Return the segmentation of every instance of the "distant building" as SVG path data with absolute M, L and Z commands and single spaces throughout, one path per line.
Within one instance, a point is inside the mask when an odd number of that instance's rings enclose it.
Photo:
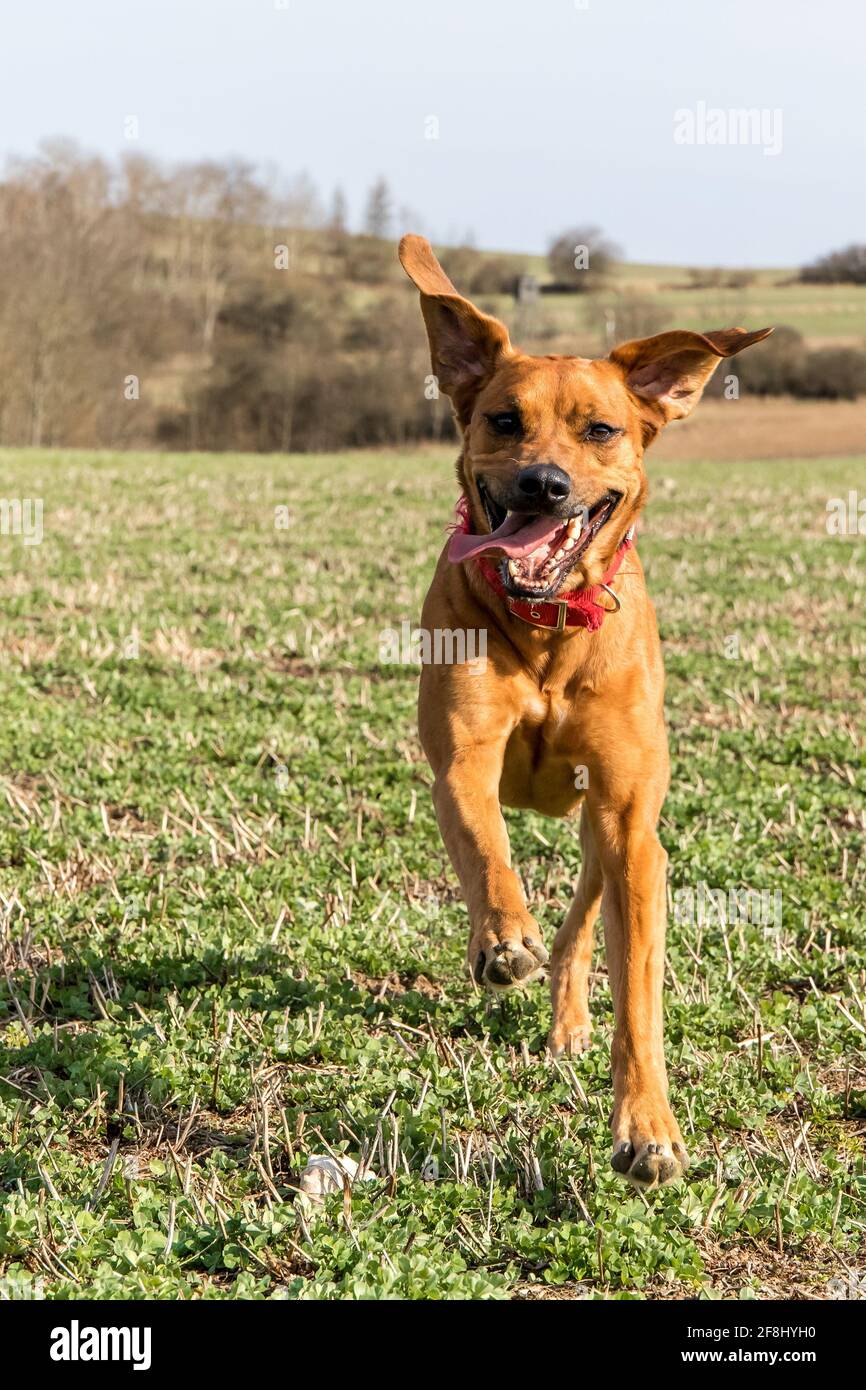
M 530 273 L 524 273 L 519 276 L 517 280 L 515 297 L 518 303 L 532 303 L 537 300 L 539 293 L 539 282 L 537 277 Z

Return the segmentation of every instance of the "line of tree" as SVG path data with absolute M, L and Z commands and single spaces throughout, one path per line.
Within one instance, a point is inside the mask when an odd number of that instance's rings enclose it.
M 803 283 L 842 284 L 866 284 L 866 244 L 851 244 L 847 248 L 829 253 L 808 264 L 801 269 L 799 278 Z
M 396 206 L 385 180 L 376 180 L 362 211 L 362 232 L 351 233 L 345 196 L 338 190 L 325 208 L 307 177 L 286 182 L 241 160 L 210 161 L 167 167 L 134 152 L 114 163 L 83 154 L 68 142 L 54 141 L 32 158 L 9 163 L 0 187 L 0 443 L 6 445 L 312 450 L 437 438 L 452 431 L 448 402 L 437 397 L 413 291 L 396 263 L 394 235 L 419 221 Z M 591 354 L 605 351 L 614 339 L 641 336 L 672 326 L 670 310 L 658 298 L 619 287 L 611 275 L 618 252 L 597 229 L 575 227 L 550 244 L 549 279 L 561 298 L 536 297 L 541 286 L 528 256 L 485 254 L 468 245 L 450 248 L 445 263 L 456 284 L 484 307 L 507 318 L 517 341 L 530 351 Z M 775 370 L 778 335 L 749 354 L 756 389 L 845 396 L 863 389 L 858 355 L 847 349 L 833 361 L 802 351 L 789 353 L 784 370 Z M 579 327 L 564 290 L 583 292 Z
M 755 350 L 738 358 L 732 369 L 738 377 L 740 393 L 755 396 L 790 395 L 805 399 L 855 399 L 866 392 L 866 351 L 845 345 L 810 348 L 800 333 L 791 327 L 782 325 L 763 343 L 756 345 Z M 722 367 L 711 380 L 708 395 L 723 395 L 726 372 Z

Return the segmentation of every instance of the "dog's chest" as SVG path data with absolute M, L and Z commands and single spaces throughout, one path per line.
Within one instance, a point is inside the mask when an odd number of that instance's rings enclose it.
M 560 689 L 532 691 L 525 701 L 520 719 L 510 738 L 506 749 L 500 793 L 501 800 L 507 805 L 529 807 L 550 815 L 566 815 L 580 803 L 585 786 L 581 779 L 580 769 L 584 764 L 587 733 L 584 713 L 574 695 Z

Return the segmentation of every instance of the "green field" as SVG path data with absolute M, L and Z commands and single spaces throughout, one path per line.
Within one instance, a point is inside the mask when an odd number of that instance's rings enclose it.
M 178 1298 L 822 1297 L 862 1273 L 866 1204 L 866 941 L 864 937 L 864 538 L 827 536 L 826 499 L 866 490 L 866 459 L 664 465 L 640 540 L 666 649 L 673 783 L 663 820 L 672 902 L 702 884 L 780 894 L 780 922 L 671 925 L 666 1010 L 673 1099 L 694 1161 L 687 1184 L 641 1196 L 608 1170 L 611 1006 L 602 950 L 595 959 L 593 1050 L 567 1066 L 546 1061 L 547 990 L 488 1001 L 465 978 L 465 916 L 435 825 L 414 723 L 416 669 L 379 662 L 380 634 L 416 616 L 456 496 L 450 451 L 297 457 L 2 452 L 5 495 L 44 498 L 44 541 L 0 536 L 2 726 L 0 730 L 3 1029 L 0 1077 L 0 1293 L 4 1296 Z M 580 865 L 575 826 L 509 813 L 513 850 L 549 945 Z M 305 1216 L 294 1196 L 297 1175 L 310 1153 L 368 1154 L 375 1177 Z
M 608 287 L 599 291 L 604 302 L 615 302 L 617 295 L 635 293 L 651 301 L 659 312 L 660 328 L 686 327 L 699 331 L 725 324 L 769 325 L 794 327 L 813 347 L 834 343 L 862 346 L 866 338 L 866 286 L 851 284 L 814 284 L 798 282 L 796 269 L 766 268 L 748 270 L 749 284 L 739 287 L 693 285 L 688 267 L 621 262 L 613 266 Z M 599 311 L 591 295 L 545 295 L 538 302 L 551 330 L 555 327 L 560 334 L 573 332 L 597 339 Z M 526 265 L 543 283 L 551 278 L 545 256 L 526 257 Z M 498 303 L 506 318 L 515 312 L 504 297 Z M 448 248 L 441 249 L 442 263 L 448 267 Z M 599 338 L 596 351 L 605 348 Z

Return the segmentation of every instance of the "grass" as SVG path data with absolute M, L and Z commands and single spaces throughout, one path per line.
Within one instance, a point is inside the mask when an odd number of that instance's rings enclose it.
M 688 1184 L 642 1198 L 608 1171 L 610 999 L 601 951 L 593 980 L 594 1048 L 571 1066 L 544 1061 L 550 1002 L 542 987 L 493 1003 L 474 992 L 464 974 L 465 916 L 435 828 L 414 722 L 415 670 L 379 663 L 380 632 L 415 616 L 456 495 L 448 453 L 295 458 L 3 452 L 5 494 L 45 498 L 44 543 L 2 539 L 0 894 L 5 975 L 0 1086 L 0 1292 L 56 1298 L 192 1298 L 827 1297 L 828 1282 L 863 1270 L 866 950 L 862 922 L 864 880 L 863 539 L 827 536 L 826 500 L 863 484 L 863 458 L 664 465 L 640 541 L 665 640 L 674 778 L 661 831 L 671 857 L 670 897 L 701 884 L 781 893 L 780 925 L 672 923 L 666 1009 L 673 1098 L 695 1160 Z M 565 909 L 580 861 L 573 825 L 510 814 L 513 852 L 549 941 Z M 376 1177 L 305 1218 L 293 1185 L 309 1154 L 367 1152 Z
M 617 291 L 634 291 L 648 297 L 668 316 L 664 327 L 681 327 L 699 330 L 730 324 L 792 326 L 812 345 L 836 344 L 861 345 L 866 337 L 866 286 L 847 284 L 818 284 L 798 283 L 794 269 L 750 269 L 751 283 L 740 288 L 693 286 L 686 267 L 621 262 L 613 268 L 605 298 L 610 300 Z M 547 295 L 540 302 L 545 315 L 561 334 L 577 333 L 590 335 L 598 331 L 599 310 L 588 295 Z M 527 257 L 529 267 L 543 282 L 551 277 L 545 256 Z M 447 250 L 442 251 L 443 264 L 447 267 Z M 502 300 L 502 310 L 505 314 L 508 301 Z
M 703 331 L 721 325 L 787 326 L 796 329 L 812 346 L 828 343 L 861 346 L 866 335 L 866 287 L 794 285 L 776 286 L 753 285 L 742 289 L 673 289 L 663 284 L 657 287 L 637 281 L 631 287 L 645 292 L 666 315 L 665 328 L 680 327 Z M 589 330 L 599 320 L 598 308 L 589 302 L 589 296 L 550 295 L 543 298 L 543 307 L 550 310 L 561 332 Z

